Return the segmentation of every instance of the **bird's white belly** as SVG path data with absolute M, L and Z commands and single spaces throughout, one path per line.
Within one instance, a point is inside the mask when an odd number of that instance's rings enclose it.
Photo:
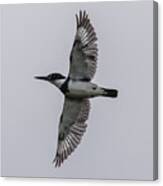
M 68 88 L 69 91 L 67 93 L 68 96 L 72 97 L 76 97 L 83 98 L 97 96 L 101 94 L 100 88 L 95 84 L 88 82 L 76 81 L 72 81 L 72 79 L 69 83 Z

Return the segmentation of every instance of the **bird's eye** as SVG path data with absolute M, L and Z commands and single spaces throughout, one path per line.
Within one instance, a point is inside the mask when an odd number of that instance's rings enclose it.
M 53 73 L 51 76 L 52 81 L 55 77 L 55 75 Z
M 54 79 L 54 77 L 55 79 L 54 74 L 50 74 L 48 77 L 48 78 L 50 81 Z

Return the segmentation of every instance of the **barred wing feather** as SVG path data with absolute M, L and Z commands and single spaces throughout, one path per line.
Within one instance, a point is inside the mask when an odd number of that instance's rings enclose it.
M 70 57 L 70 63 L 69 76 L 71 79 L 78 80 L 83 80 L 90 81 L 93 77 L 96 71 L 97 57 L 98 54 L 97 53 L 98 51 L 96 41 L 97 39 L 96 34 L 92 25 L 89 20 L 88 15 L 84 10 L 84 12 L 80 11 L 79 16 L 77 15 L 76 14 L 77 30 L 74 43 L 72 49 Z
M 58 143 L 56 155 L 54 161 L 56 167 L 60 167 L 64 160 L 73 152 L 80 142 L 83 135 L 86 130 L 87 125 L 85 122 L 88 118 L 90 108 L 90 104 L 88 99 L 76 100 L 78 99 L 71 99 L 66 97 L 65 100 L 62 114 L 60 119 L 59 130 Z

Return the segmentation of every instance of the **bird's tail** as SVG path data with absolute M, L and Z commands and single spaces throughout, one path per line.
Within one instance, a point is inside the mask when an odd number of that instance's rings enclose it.
M 106 97 L 110 97 L 115 98 L 118 96 L 118 91 L 115 89 L 114 89 L 100 88 L 103 90 L 103 94 L 102 95 Z

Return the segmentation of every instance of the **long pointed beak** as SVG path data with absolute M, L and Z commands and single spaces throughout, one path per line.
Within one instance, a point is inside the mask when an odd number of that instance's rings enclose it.
M 45 76 L 35 76 L 35 78 L 40 80 L 44 80 L 48 81 L 48 78 Z

